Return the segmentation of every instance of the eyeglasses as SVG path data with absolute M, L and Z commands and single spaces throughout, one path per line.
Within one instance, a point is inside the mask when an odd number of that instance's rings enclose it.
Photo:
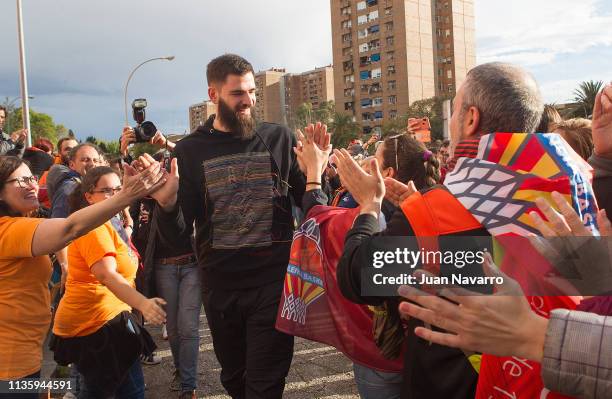
M 23 177 L 7 180 L 6 183 L 17 182 L 19 187 L 22 188 L 27 188 L 28 186 L 37 185 L 38 183 L 38 177 L 36 176 L 25 176 Z
M 106 196 L 111 196 L 119 192 L 123 188 L 120 186 L 118 186 L 114 188 L 103 188 L 99 190 L 91 191 L 91 193 L 98 193 L 103 194 Z

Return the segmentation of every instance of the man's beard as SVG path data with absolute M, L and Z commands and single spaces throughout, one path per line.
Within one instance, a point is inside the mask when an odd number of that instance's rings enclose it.
M 236 136 L 244 140 L 249 139 L 254 136 L 255 119 L 250 115 L 243 115 L 234 110 L 225 102 L 221 99 L 219 99 L 218 108 L 218 115 L 223 124 Z

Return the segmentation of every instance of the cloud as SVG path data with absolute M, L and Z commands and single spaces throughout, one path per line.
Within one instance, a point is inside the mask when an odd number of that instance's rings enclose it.
M 513 0 L 511 8 L 506 1 L 489 1 L 476 1 L 476 26 L 478 47 L 477 56 L 479 63 L 495 61 L 517 62 L 523 65 L 535 65 L 552 63 L 560 56 L 580 53 L 592 47 L 612 45 L 612 35 L 609 30 L 612 25 L 612 13 L 605 13 L 601 7 L 603 2 L 599 0 Z

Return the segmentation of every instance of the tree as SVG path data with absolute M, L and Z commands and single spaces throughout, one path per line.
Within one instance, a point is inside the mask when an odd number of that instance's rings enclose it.
M 353 121 L 353 115 L 334 112 L 329 128 L 332 134 L 331 137 L 331 141 L 334 148 L 346 148 L 346 147 L 350 141 L 358 136 L 361 130 L 361 126 L 357 122 Z
M 294 129 L 302 129 L 311 122 L 312 124 L 314 119 L 313 114 L 313 107 L 310 102 L 306 102 L 299 105 L 298 109 L 297 109 L 292 121 L 291 122 L 291 127 Z
M 31 109 L 29 110 L 30 116 L 30 123 L 32 139 L 33 142 L 41 137 L 45 137 L 55 144 L 58 138 L 58 126 L 53 121 L 52 117 L 44 113 L 38 113 Z M 7 133 L 11 133 L 22 128 L 22 108 L 17 108 L 8 115 Z M 64 126 L 59 124 L 61 131 L 66 130 Z
M 595 98 L 603 86 L 603 81 L 591 81 L 593 80 L 580 83 L 579 87 L 573 91 L 574 96 L 573 100 L 578 104 L 573 112 L 573 116 L 587 118 L 592 114 L 595 102 Z
M 447 97 L 433 97 L 427 99 L 419 100 L 412 103 L 407 109 L 406 114 L 399 118 L 398 123 L 404 123 L 402 130 L 407 128 L 407 118 L 419 118 L 428 117 L 431 125 L 431 136 L 432 140 L 441 139 L 443 138 L 443 116 L 442 105 L 444 101 L 448 99 Z M 395 127 L 393 124 L 391 127 Z

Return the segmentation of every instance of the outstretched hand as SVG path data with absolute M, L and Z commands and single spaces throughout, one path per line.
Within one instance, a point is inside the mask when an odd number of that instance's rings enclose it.
M 327 125 L 318 122 L 315 124 L 310 124 L 304 128 L 304 133 L 298 129 L 297 132 L 298 140 L 297 147 L 294 147 L 300 169 L 304 174 L 308 175 L 308 167 L 314 168 L 322 174 L 326 165 L 328 156 L 332 149 L 331 142 L 331 135 L 327 130 Z M 325 159 L 323 165 L 318 165 L 322 160 L 321 156 L 325 153 Z

